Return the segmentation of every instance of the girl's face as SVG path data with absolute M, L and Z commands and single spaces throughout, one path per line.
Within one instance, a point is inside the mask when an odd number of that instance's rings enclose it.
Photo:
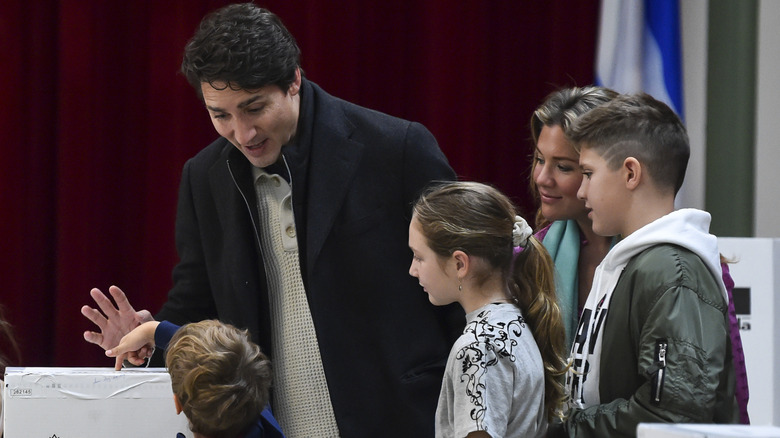
M 418 279 L 420 284 L 428 295 L 431 303 L 438 306 L 446 305 L 458 301 L 459 296 L 457 272 L 454 259 L 444 260 L 433 251 L 428 245 L 427 240 L 423 234 L 415 215 L 410 223 L 409 234 L 409 246 L 414 254 L 409 271 L 410 275 Z
M 587 210 L 583 201 L 577 198 L 577 193 L 582 181 L 582 175 L 579 164 L 579 156 L 565 136 L 560 126 L 545 126 L 540 131 L 534 158 L 535 162 L 533 176 L 539 195 L 543 217 L 550 221 L 574 219 L 575 220 L 587 220 Z

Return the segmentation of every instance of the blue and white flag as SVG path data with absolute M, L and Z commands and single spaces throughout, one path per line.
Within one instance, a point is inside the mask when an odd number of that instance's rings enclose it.
M 602 0 L 596 62 L 596 83 L 623 93 L 643 91 L 666 103 L 683 119 L 682 67 L 681 62 L 679 9 L 678 0 Z

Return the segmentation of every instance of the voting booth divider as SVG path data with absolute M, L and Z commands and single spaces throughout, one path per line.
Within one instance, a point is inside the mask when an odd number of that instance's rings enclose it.
M 733 295 L 744 351 L 750 396 L 748 410 L 752 425 L 780 425 L 780 238 L 718 238 L 720 254 L 730 261 L 729 268 L 735 283 Z

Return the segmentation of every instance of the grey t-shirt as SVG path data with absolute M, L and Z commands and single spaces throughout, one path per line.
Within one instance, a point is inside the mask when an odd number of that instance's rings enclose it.
M 436 437 L 463 438 L 470 432 L 484 430 L 494 437 L 544 437 L 548 428 L 544 409 L 544 372 L 542 358 L 529 327 L 525 323 L 520 311 L 515 305 L 506 303 L 498 303 L 487 305 L 466 315 L 467 324 L 462 334 L 451 349 L 448 360 L 436 413 Z

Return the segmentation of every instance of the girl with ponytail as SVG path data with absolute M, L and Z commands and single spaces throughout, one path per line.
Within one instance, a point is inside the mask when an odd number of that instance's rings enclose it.
M 436 414 L 436 437 L 544 437 L 549 421 L 559 413 L 565 396 L 561 377 L 566 369 L 564 355 L 565 333 L 555 295 L 553 265 L 547 251 L 532 235 L 531 229 L 507 197 L 494 188 L 476 182 L 455 182 L 437 186 L 422 196 L 415 206 L 410 226 L 409 245 L 414 255 L 409 274 L 418 278 L 433 305 L 461 304 L 466 313 L 466 327 L 450 351 Z

